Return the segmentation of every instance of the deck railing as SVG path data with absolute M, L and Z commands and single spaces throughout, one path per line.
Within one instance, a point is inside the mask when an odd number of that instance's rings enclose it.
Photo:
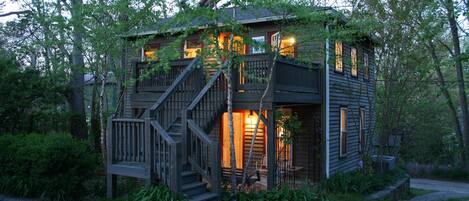
M 172 84 L 150 109 L 150 116 L 159 122 L 163 129 L 167 130 L 170 126 L 177 118 L 182 116 L 182 112 L 187 106 L 195 95 L 202 89 L 204 83 L 204 79 L 203 70 L 195 66 L 199 63 L 199 58 L 195 58 L 189 65 L 173 82 Z
M 185 68 L 190 62 L 190 60 L 184 59 L 182 60 L 178 60 L 171 62 L 169 69 L 156 69 L 157 62 L 140 62 L 136 63 L 136 70 L 135 74 L 136 84 L 136 89 L 138 92 L 151 91 L 165 91 L 182 72 Z
M 275 64 L 272 80 L 271 91 L 283 91 L 309 93 L 318 93 L 320 80 L 319 73 L 319 64 L 308 64 L 308 65 L 299 63 L 292 59 L 289 59 L 279 56 L 275 62 L 272 62 L 274 58 L 272 54 L 265 54 L 258 54 L 246 55 L 241 57 L 239 67 L 234 74 L 234 79 L 237 92 L 242 92 L 253 93 L 260 92 L 264 90 L 268 81 L 269 75 L 272 68 L 272 64 Z
M 109 137 L 112 148 L 110 151 L 112 161 L 123 162 L 133 162 L 144 163 L 146 158 L 145 157 L 145 123 L 143 119 L 111 119 L 110 121 L 111 131 Z
M 220 184 L 221 176 L 220 167 L 221 163 L 220 154 L 219 143 L 210 139 L 207 133 L 211 128 L 216 120 L 223 111 L 225 107 L 226 103 L 227 83 L 226 79 L 221 70 L 219 69 L 188 107 L 185 116 L 183 116 L 183 121 L 184 129 L 187 133 L 186 137 L 188 143 L 187 148 L 188 160 L 192 167 L 194 169 L 200 174 L 211 184 L 213 191 L 218 193 L 220 190 Z

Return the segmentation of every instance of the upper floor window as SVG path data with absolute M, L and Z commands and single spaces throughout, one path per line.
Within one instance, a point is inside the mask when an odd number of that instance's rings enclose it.
M 347 120 L 348 122 L 348 117 L 347 115 L 348 111 L 347 107 L 341 107 L 340 110 L 340 157 L 346 156 L 347 154 L 347 147 L 348 129 L 348 125 Z
M 369 66 L 369 55 L 366 53 L 364 53 L 364 78 L 368 80 L 370 76 L 369 73 L 370 75 Z
M 273 48 L 279 47 L 278 48 L 279 54 L 283 56 L 294 57 L 295 57 L 296 53 L 296 38 L 293 36 L 285 37 L 281 36 L 280 32 L 277 32 L 271 36 L 271 44 Z
M 202 44 L 196 40 L 186 40 L 184 46 L 184 58 L 193 58 L 197 56 L 200 52 L 202 48 Z
M 357 57 L 357 50 L 356 48 L 352 48 L 351 51 L 351 76 L 356 77 L 358 76 L 358 72 Z
M 241 55 L 245 54 L 246 50 L 245 43 L 244 45 L 243 38 L 240 36 L 236 36 L 236 34 L 233 38 L 233 44 L 231 44 L 231 33 L 220 33 L 218 40 L 219 44 L 219 46 L 221 49 L 228 50 L 231 48 L 236 52 Z
M 159 44 L 149 44 L 151 45 L 147 45 L 143 48 L 142 49 L 142 61 L 152 61 L 157 60 L 156 52 L 160 49 L 160 48 Z
M 335 44 L 335 60 L 336 58 L 335 71 L 338 72 L 343 72 L 343 49 L 342 42 L 340 41 L 336 41 Z
M 296 41 L 295 37 L 291 36 L 292 37 L 283 37 L 280 43 L 280 55 L 291 57 L 295 57 L 295 47 Z
M 249 50 L 251 54 L 256 54 L 265 53 L 265 49 L 264 48 L 259 46 L 260 45 L 265 43 L 265 37 L 263 36 L 256 36 L 251 38 L 253 41 L 257 43 L 257 45 L 249 48 L 251 49 Z
M 359 111 L 359 151 L 362 152 L 365 150 L 366 141 L 365 128 L 365 110 L 362 106 Z

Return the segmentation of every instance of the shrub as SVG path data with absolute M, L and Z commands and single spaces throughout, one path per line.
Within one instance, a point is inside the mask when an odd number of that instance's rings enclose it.
M 99 166 L 99 158 L 86 143 L 73 139 L 70 135 L 64 134 L 50 134 L 46 135 L 34 134 L 27 135 L 0 135 L 0 177 L 0 192 L 16 195 L 30 197 L 40 197 L 45 199 L 60 200 L 76 199 L 83 197 L 86 192 L 83 183 L 90 179 L 95 177 L 97 169 Z
M 266 200 L 273 201 L 286 201 L 284 200 L 293 201 L 305 201 L 305 200 L 309 201 L 322 200 L 318 194 L 314 192 L 313 188 L 307 187 L 298 189 L 294 189 L 284 186 L 286 187 L 281 187 L 277 189 L 257 191 L 255 192 L 239 192 L 237 196 L 237 201 L 262 201 Z M 222 200 L 226 201 L 230 200 L 230 192 L 223 192 Z
M 181 201 L 183 200 L 180 196 L 176 195 L 174 195 L 168 187 L 160 186 L 156 186 L 146 189 L 144 188 L 139 191 L 130 197 L 129 201 Z
M 394 182 L 402 176 L 403 172 L 400 168 L 395 170 L 389 171 L 382 173 L 369 174 L 365 174 L 359 171 L 348 173 L 340 173 L 336 174 L 327 180 L 323 181 L 320 186 L 324 191 L 334 193 L 349 193 L 368 194 L 377 191 L 382 190 L 386 186 Z

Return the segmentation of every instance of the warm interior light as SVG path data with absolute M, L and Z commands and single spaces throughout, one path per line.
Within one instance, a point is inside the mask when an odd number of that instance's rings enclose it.
M 251 109 L 250 112 L 247 116 L 246 121 L 247 126 L 248 125 L 252 125 L 255 123 L 255 119 L 256 121 L 254 114 L 253 116 L 253 112 Z
M 290 44 L 292 44 L 296 43 L 296 39 L 293 37 L 292 36 L 289 40 Z

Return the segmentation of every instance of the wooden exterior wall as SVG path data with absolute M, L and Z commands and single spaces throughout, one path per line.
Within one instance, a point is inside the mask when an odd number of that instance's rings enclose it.
M 374 53 L 371 45 L 363 44 L 348 44 L 343 41 L 343 73 L 335 72 L 335 40 L 329 40 L 329 81 L 330 97 L 329 113 L 330 139 L 329 143 L 330 153 L 330 175 L 340 172 L 347 172 L 359 168 L 361 157 L 359 153 L 359 110 L 361 106 L 365 109 L 365 134 L 374 127 L 375 117 L 375 72 Z M 340 157 L 340 107 L 348 107 L 348 135 L 347 146 L 348 152 L 345 157 Z M 358 77 L 351 77 L 351 47 L 357 48 L 358 73 Z M 370 80 L 364 80 L 364 72 L 363 53 L 367 53 L 369 56 Z

